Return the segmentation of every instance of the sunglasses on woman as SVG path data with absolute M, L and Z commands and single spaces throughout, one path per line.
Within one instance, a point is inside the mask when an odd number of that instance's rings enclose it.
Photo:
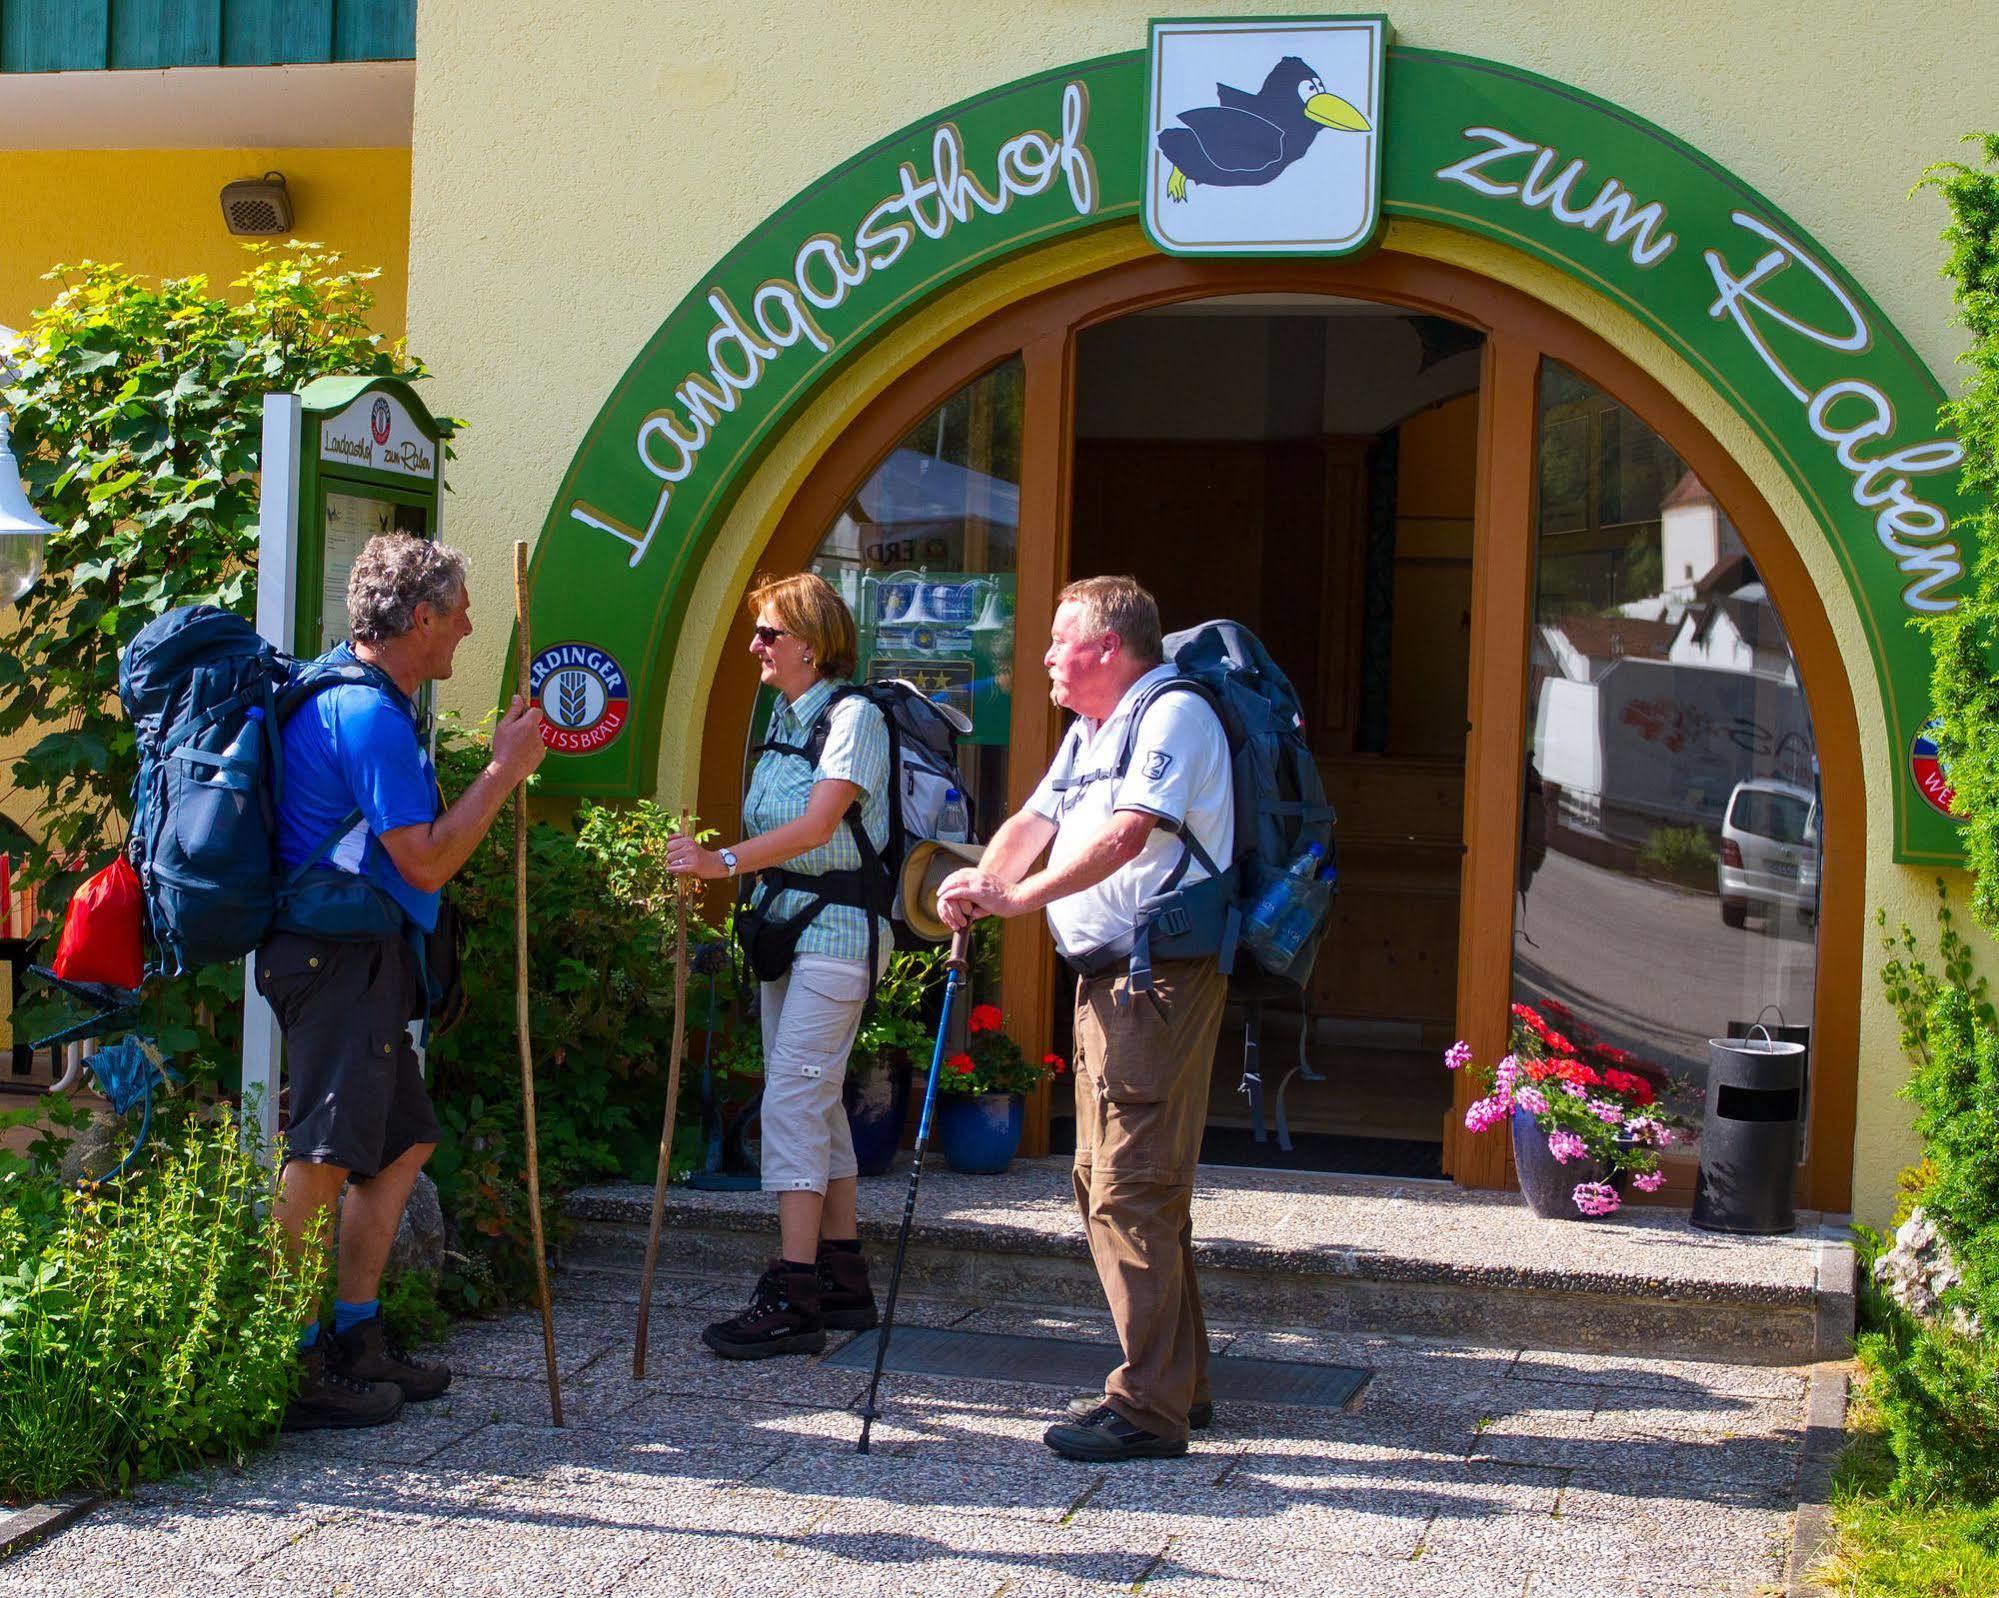
M 767 647 L 773 646 L 779 638 L 790 636 L 786 629 L 759 624 L 753 627 L 753 635 Z

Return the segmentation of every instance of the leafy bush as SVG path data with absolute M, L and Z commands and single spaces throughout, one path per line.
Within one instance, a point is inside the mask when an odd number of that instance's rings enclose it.
M 1970 372 L 1960 396 L 1943 407 L 1943 423 L 1966 448 L 1961 484 L 1982 509 L 1956 527 L 1965 547 L 1979 550 L 1969 586 L 1955 610 L 1924 620 L 1933 650 L 1932 703 L 1938 719 L 1937 743 L 1956 795 L 1955 809 L 1963 819 L 1967 862 L 1975 877 L 1972 915 L 1985 930 L 1999 935 L 1999 680 L 1992 667 L 1999 654 L 1999 172 L 1950 161 L 1930 168 L 1923 181 L 1943 196 L 1951 217 L 1943 238 L 1949 250 L 1942 274 L 1953 280 L 1959 321 L 1971 338 L 1960 360 Z M 1999 166 L 1999 134 L 1978 137 L 1987 166 Z
M 74 1488 L 98 1488 L 160 1477 L 218 1454 L 236 1457 L 275 1432 L 291 1392 L 298 1330 L 316 1302 L 323 1273 L 323 1250 L 312 1250 L 304 1266 L 291 1264 L 270 1206 L 258 1211 L 269 1180 L 230 1115 L 167 1117 L 150 1163 L 113 1188 L 62 1189 L 46 1164 L 0 1153 L 0 1497 L 35 1499 Z
M 576 1185 L 616 1177 L 653 1180 L 674 1000 L 672 909 L 663 861 L 674 818 L 650 802 L 615 810 L 585 803 L 579 808 L 575 833 L 537 820 L 529 828 L 529 1015 L 537 1073 L 538 1138 L 545 1231 L 560 1236 L 560 1195 Z M 486 1310 L 526 1297 L 533 1284 L 515 999 L 514 829 L 510 812 L 491 830 L 449 888 L 468 928 L 464 978 L 470 1006 L 464 1020 L 431 1048 L 432 1083 L 443 1136 L 429 1166 L 455 1237 L 442 1297 L 448 1308 Z M 459 793 L 486 763 L 486 747 L 447 717 L 440 729 L 437 760 L 446 793 Z M 743 1033 L 724 975 L 691 983 L 689 1029 L 694 1036 L 714 998 L 723 1055 Z M 690 1048 L 676 1120 L 684 1165 L 699 1149 L 698 1076 Z M 717 942 L 724 933 L 690 915 L 690 944 Z
M 49 541 L 46 576 L 14 609 L 14 629 L 0 653 L 0 738 L 37 728 L 43 735 L 13 764 L 14 783 L 35 798 L 45 839 L 28 851 L 25 878 L 42 883 L 40 903 L 58 915 L 83 874 L 101 867 L 124 833 L 137 754 L 115 694 L 118 653 L 148 621 L 176 606 L 206 601 L 249 615 L 254 611 L 262 397 L 332 372 L 423 378 L 424 367 L 367 327 L 373 273 L 341 270 L 338 255 L 316 245 L 251 243 L 237 302 L 211 295 L 205 277 L 169 278 L 150 286 L 117 265 L 57 266 L 47 277 L 62 287 L 52 306 L 37 312 L 11 349 L 19 375 L 0 397 L 12 410 L 14 447 L 35 506 L 58 529 Z M 158 989 L 148 1000 L 148 1030 L 169 1054 L 208 1054 L 232 1081 L 240 1050 L 241 963 L 230 961 Z
M 1652 830 L 1640 851 L 1637 862 L 1644 871 L 1689 885 L 1713 887 L 1716 855 L 1711 839 L 1699 828 L 1663 827 Z
M 1939 881 L 1937 954 L 1932 961 L 1908 925 L 1889 935 L 1883 915 L 1881 979 L 1898 1018 L 1912 1073 L 1901 1092 L 1917 1106 L 1915 1126 L 1924 1141 L 1925 1160 L 1904 1177 L 1903 1206 L 1920 1203 L 1957 1263 L 1962 1280 L 1943 1294 L 1937 1320 L 1920 1320 L 1868 1283 L 1862 1293 L 1866 1327 L 1856 1349 L 1867 1371 L 1881 1438 L 1894 1467 L 1886 1489 L 1900 1502 L 1979 1502 L 1999 1495 L 1999 1273 L 1999 1031 L 1985 978 L 1972 972 L 1973 950 L 1954 924 L 1946 887 Z M 1979 1333 L 1969 1336 L 1950 1325 L 1958 1311 L 1973 1318 Z M 1869 1237 L 1866 1252 L 1879 1254 L 1886 1240 Z

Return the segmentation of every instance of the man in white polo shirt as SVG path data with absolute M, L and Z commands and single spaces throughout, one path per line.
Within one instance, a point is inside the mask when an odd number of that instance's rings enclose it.
M 1073 1188 L 1125 1357 L 1099 1402 L 1084 1402 L 1074 1423 L 1051 1426 L 1044 1440 L 1066 1457 L 1105 1461 L 1185 1454 L 1189 1428 L 1211 1420 L 1206 1337 L 1191 1253 L 1191 1195 L 1227 985 L 1211 946 L 1203 953 L 1202 909 L 1215 910 L 1233 844 L 1233 783 L 1226 737 L 1213 707 L 1191 689 L 1148 693 L 1175 675 L 1162 661 L 1161 624 L 1153 597 L 1130 577 L 1097 577 L 1062 590 L 1045 659 L 1054 703 L 1077 713 L 1054 763 L 1023 809 L 997 830 L 978 867 L 956 872 L 938 889 L 939 912 L 949 924 L 1045 909 L 1058 947 L 1078 975 L 1075 1020 L 1076 1146 Z M 1159 919 L 1159 899 L 1172 901 L 1196 914 Z

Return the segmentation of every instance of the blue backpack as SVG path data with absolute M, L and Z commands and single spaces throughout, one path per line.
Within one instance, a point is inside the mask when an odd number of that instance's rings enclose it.
M 1107 769 L 1056 783 L 1060 789 L 1123 776 L 1131 764 L 1142 716 L 1156 699 L 1170 692 L 1194 692 L 1214 709 L 1226 735 L 1233 779 L 1234 846 L 1230 861 L 1215 862 L 1189 832 L 1179 831 L 1181 858 L 1135 930 L 1084 964 L 1090 972 L 1126 963 L 1134 989 L 1150 987 L 1152 960 L 1216 955 L 1222 972 L 1241 982 L 1253 973 L 1236 971 L 1237 937 L 1247 912 L 1309 844 L 1317 843 L 1329 864 L 1334 858 L 1334 811 L 1303 735 L 1302 705 L 1288 679 L 1248 627 L 1223 619 L 1171 634 L 1163 639 L 1164 658 L 1176 674 L 1148 688 L 1134 707 L 1117 754 Z M 1255 969 L 1285 992 L 1298 992 L 1308 984 L 1325 926 L 1319 925 L 1284 970 Z M 1197 860 L 1209 875 L 1191 888 L 1180 885 L 1189 862 Z
M 337 824 L 302 867 L 281 874 L 276 856 L 277 804 L 283 783 L 281 726 L 318 692 L 341 683 L 364 682 L 379 688 L 415 717 L 407 699 L 386 672 L 364 662 L 298 662 L 274 648 L 243 618 L 210 604 L 169 611 L 140 630 L 119 664 L 119 698 L 135 731 L 139 761 L 128 853 L 139 876 L 160 975 L 169 976 L 251 953 L 277 924 L 331 936 L 382 936 L 401 930 L 393 903 L 358 876 L 317 866 L 325 851 L 361 817 L 358 808 Z

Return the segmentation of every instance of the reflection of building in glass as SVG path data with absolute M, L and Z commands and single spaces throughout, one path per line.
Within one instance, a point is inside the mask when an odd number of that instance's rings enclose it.
M 1817 769 L 1810 725 L 1781 623 L 1733 528 L 1699 479 L 1686 471 L 1667 496 L 1656 524 L 1662 590 L 1599 614 L 1546 615 L 1546 603 L 1532 646 L 1530 687 L 1535 711 L 1534 761 L 1550 792 L 1552 824 L 1604 845 L 1638 848 L 1661 826 L 1690 827 L 1716 834 L 1735 784 L 1764 777 L 1812 787 Z

